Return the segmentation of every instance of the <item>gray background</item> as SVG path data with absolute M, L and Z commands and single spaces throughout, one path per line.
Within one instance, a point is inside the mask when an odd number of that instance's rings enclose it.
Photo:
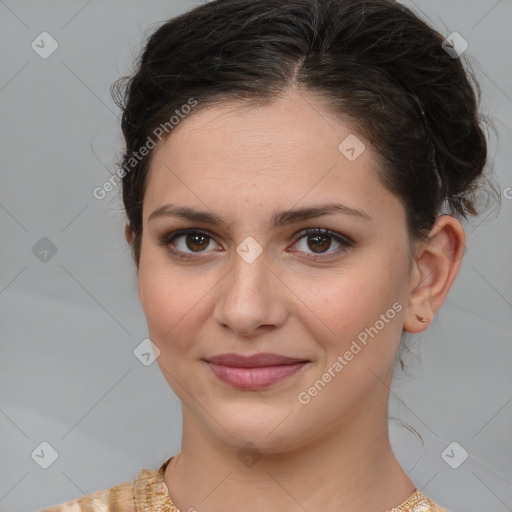
M 0 300 L 1 306 L 0 511 L 21 512 L 33 511 L 135 478 L 140 467 L 157 468 L 165 458 L 179 451 L 181 431 L 181 406 L 155 364 L 144 366 L 132 353 L 148 333 L 136 292 L 135 272 L 124 236 L 120 194 L 111 193 L 102 202 L 93 197 L 92 190 L 106 181 L 122 148 L 118 112 L 108 92 L 112 81 L 132 70 L 132 61 L 144 40 L 161 22 L 196 5 L 198 1 L 0 1 L 0 111 L 1 169 L 0 224 L 1 233 Z M 503 197 L 499 214 L 467 224 L 468 249 L 457 280 L 431 328 L 414 338 L 417 360 L 409 360 L 410 372 L 397 374 L 392 388 L 391 415 L 412 426 L 423 437 L 424 445 L 396 420 L 391 422 L 392 442 L 400 461 L 420 489 L 455 512 L 504 512 L 512 509 L 512 287 L 510 222 L 512 201 Z M 500 141 L 492 140 L 491 152 L 502 193 L 511 184 L 512 65 L 511 1 L 418 1 L 406 3 L 446 35 L 455 30 L 466 39 L 483 91 L 483 110 L 494 117 Z M 48 31 L 60 46 L 48 59 L 42 59 L 30 46 L 42 31 Z M 453 440 L 459 443 L 470 455 L 461 466 L 453 470 L 440 455 Z M 45 440 L 58 452 L 58 458 L 45 470 L 30 455 Z M 58 250 L 41 262 L 32 249 L 45 236 Z M 454 459 L 464 453 L 455 448 Z

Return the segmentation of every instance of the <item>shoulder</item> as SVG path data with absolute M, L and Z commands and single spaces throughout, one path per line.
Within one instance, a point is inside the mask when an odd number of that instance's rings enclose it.
M 137 479 L 134 479 L 103 490 L 99 490 L 66 502 L 45 509 L 40 512 L 131 512 L 136 512 L 134 497 L 134 485 Z
M 163 485 L 163 472 L 167 464 L 172 457 L 168 457 L 158 469 L 147 469 L 143 468 L 139 470 L 136 478 L 119 484 L 112 487 L 96 491 L 50 507 L 39 512 L 138 512 L 144 509 L 149 499 L 160 494 L 168 495 L 160 490 Z

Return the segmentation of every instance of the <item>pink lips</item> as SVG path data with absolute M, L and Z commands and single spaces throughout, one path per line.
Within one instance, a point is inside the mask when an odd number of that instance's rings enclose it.
M 267 387 L 292 375 L 299 371 L 308 361 L 302 359 L 292 358 L 276 354 L 266 353 L 255 354 L 251 356 L 244 356 L 232 353 L 228 353 L 212 357 L 207 360 L 208 365 L 216 377 L 228 384 L 239 389 L 259 389 Z

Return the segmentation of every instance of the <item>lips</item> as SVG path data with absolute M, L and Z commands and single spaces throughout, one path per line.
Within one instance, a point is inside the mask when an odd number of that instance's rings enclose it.
M 260 353 L 249 356 L 245 356 L 238 354 L 230 353 L 215 356 L 207 359 L 206 362 L 213 373 L 217 378 L 233 387 L 241 389 L 260 389 L 268 387 L 293 375 L 303 368 L 309 361 L 298 358 L 293 358 L 277 354 L 269 353 Z
M 249 356 L 245 356 L 233 353 L 228 353 L 212 357 L 207 359 L 206 361 L 230 367 L 251 368 L 293 364 L 306 361 L 304 359 L 294 358 L 271 353 L 260 353 Z

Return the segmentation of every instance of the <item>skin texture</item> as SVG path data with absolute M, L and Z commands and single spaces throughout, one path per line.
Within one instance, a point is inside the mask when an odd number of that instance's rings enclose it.
M 262 510 L 272 502 L 272 510 L 295 511 L 302 506 L 309 511 L 383 511 L 400 504 L 415 488 L 393 457 L 388 438 L 387 406 L 393 367 L 403 330 L 418 333 L 426 328 L 446 297 L 463 257 L 465 237 L 461 223 L 446 214 L 437 219 L 428 242 L 412 243 L 407 234 L 403 203 L 378 181 L 378 155 L 366 140 L 366 149 L 354 162 L 346 158 L 337 147 L 353 131 L 348 125 L 330 116 L 316 97 L 293 88 L 269 105 L 257 107 L 225 102 L 200 110 L 181 122 L 154 150 L 143 207 L 143 233 L 137 286 L 152 342 L 161 350 L 157 361 L 163 375 L 183 404 L 183 436 L 181 452 L 168 465 L 164 477 L 172 499 L 183 512 L 194 506 L 199 512 L 242 509 L 250 511 Z M 300 372 L 264 390 L 237 390 L 216 379 L 204 359 L 228 352 L 243 354 L 271 352 L 310 361 Z M 352 359 L 307 404 L 299 403 L 298 394 L 309 389 L 365 329 L 373 326 L 396 302 L 402 307 Z M 371 219 L 341 214 L 321 216 L 274 228 L 271 222 L 273 212 L 322 204 L 335 202 L 365 212 Z M 226 227 L 168 216 L 147 220 L 156 208 L 169 203 L 220 215 Z M 205 230 L 212 238 L 186 243 L 186 235 L 174 241 L 174 248 L 193 256 L 191 260 L 180 259 L 158 243 L 167 233 L 186 228 Z M 320 251 L 300 231 L 309 228 L 325 228 L 354 240 L 353 247 L 342 247 L 335 238 L 322 239 Z M 264 250 L 252 263 L 247 263 L 235 250 L 250 235 Z M 257 447 L 257 462 L 249 467 L 236 456 L 248 442 Z M 125 236 L 131 244 L 134 235 L 127 225 Z

